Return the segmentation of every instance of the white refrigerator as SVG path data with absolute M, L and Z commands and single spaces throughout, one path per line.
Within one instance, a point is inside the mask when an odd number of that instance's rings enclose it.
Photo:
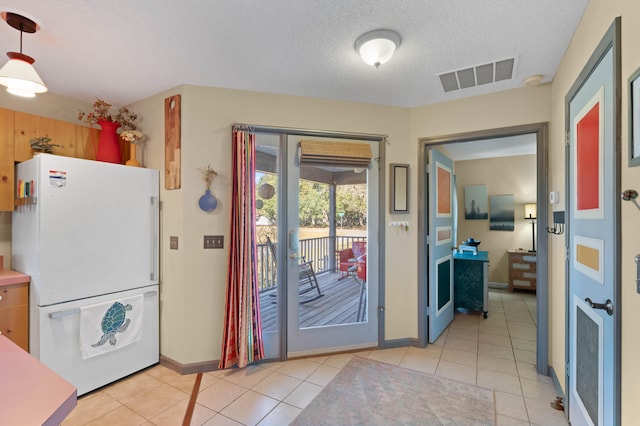
M 75 386 L 81 395 L 159 362 L 159 294 L 158 285 L 159 171 L 47 154 L 41 154 L 16 166 L 18 202 L 12 217 L 12 268 L 31 276 L 30 293 L 30 353 Z

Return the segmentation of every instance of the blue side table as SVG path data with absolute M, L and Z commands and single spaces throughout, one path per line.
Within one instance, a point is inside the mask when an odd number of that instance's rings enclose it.
M 461 254 L 457 252 L 453 254 L 454 262 L 454 307 L 483 312 L 483 317 L 486 319 L 488 315 L 488 269 L 489 259 L 488 252 L 479 251 L 477 255 L 467 253 Z

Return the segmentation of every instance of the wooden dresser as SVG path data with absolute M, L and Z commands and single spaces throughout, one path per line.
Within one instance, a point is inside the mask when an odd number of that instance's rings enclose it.
M 536 290 L 537 253 L 518 250 L 508 250 L 509 262 L 509 290 L 512 291 L 516 289 Z
M 0 269 L 0 334 L 6 337 L 26 351 L 29 352 L 29 287 L 30 277 L 15 271 L 4 269 Z

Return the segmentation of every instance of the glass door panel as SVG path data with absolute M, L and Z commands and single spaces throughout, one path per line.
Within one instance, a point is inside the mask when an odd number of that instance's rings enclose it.
M 378 163 L 373 160 L 368 169 L 330 165 L 299 164 L 299 136 L 289 136 L 287 143 L 288 158 L 287 163 L 288 270 L 287 311 L 288 353 L 299 355 L 377 345 L 377 307 L 378 281 L 377 270 L 366 266 L 377 265 L 378 251 L 377 239 L 372 238 L 378 226 Z M 370 144 L 373 156 L 377 157 L 377 143 L 348 141 L 350 142 Z M 323 141 L 321 137 L 313 141 Z
M 280 204 L 279 178 L 281 174 L 278 169 L 280 151 L 278 135 L 256 134 L 256 151 L 257 161 L 255 181 L 256 185 L 256 218 L 258 273 L 258 286 L 259 284 L 261 322 L 266 358 L 279 358 L 281 354 L 281 327 L 279 307 L 283 294 L 281 284 L 286 276 L 279 273 L 279 240 L 278 229 Z

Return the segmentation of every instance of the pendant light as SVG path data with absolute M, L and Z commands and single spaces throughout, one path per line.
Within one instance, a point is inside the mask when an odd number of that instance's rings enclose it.
M 355 48 L 362 58 L 364 62 L 377 68 L 391 59 L 395 51 L 399 47 L 401 40 L 400 35 L 392 30 L 382 29 L 378 29 L 369 32 L 359 37 L 356 41 Z
M 34 33 L 37 31 L 38 27 L 36 23 L 30 19 L 18 14 L 10 12 L 3 12 L 2 17 L 10 26 L 20 31 L 20 52 L 7 52 L 7 56 L 11 59 L 0 70 L 0 84 L 6 86 L 9 93 L 19 96 L 26 97 L 34 97 L 36 93 L 43 93 L 48 90 L 32 65 L 35 61 L 33 58 L 22 53 L 22 38 L 23 32 Z

